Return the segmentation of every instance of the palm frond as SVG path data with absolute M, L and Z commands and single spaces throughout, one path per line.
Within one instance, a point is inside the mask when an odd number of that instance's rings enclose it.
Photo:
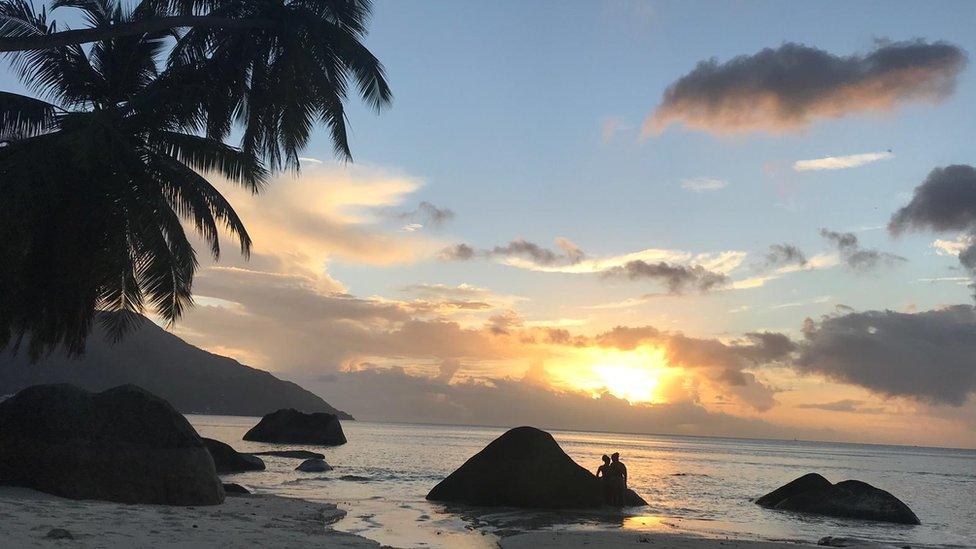
M 55 130 L 58 126 L 57 110 L 56 106 L 41 100 L 13 93 L 0 91 L 0 140 L 20 139 L 25 137 L 29 137 Z

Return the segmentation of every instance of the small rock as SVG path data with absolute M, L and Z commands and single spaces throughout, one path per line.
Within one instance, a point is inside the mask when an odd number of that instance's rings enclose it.
M 251 492 L 245 487 L 235 483 L 223 483 L 223 488 L 226 494 L 251 494 Z
M 53 539 L 57 540 L 66 539 L 74 539 L 73 535 L 65 529 L 59 528 L 52 529 L 45 535 L 45 539 Z
M 334 469 L 322 459 L 308 459 L 301 463 L 295 470 L 305 472 L 325 472 Z

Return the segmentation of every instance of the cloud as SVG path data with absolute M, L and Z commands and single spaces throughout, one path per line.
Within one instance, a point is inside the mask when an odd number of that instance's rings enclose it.
M 959 406 L 976 390 L 976 313 L 970 305 L 956 305 L 940 309 L 915 313 L 901 313 L 888 310 L 849 313 L 841 316 L 824 317 L 819 323 L 807 318 L 803 330 L 805 338 L 796 365 L 801 372 L 822 374 L 837 381 L 859 385 L 885 395 L 914 397 L 926 402 Z
M 681 186 L 683 189 L 698 193 L 716 191 L 724 188 L 728 186 L 728 182 L 714 178 L 701 177 L 701 178 L 688 179 L 681 181 Z
M 815 430 L 780 425 L 758 419 L 746 418 L 709 410 L 692 400 L 665 404 L 631 404 L 606 392 L 594 398 L 589 392 L 555 389 L 547 386 L 544 369 L 537 365 L 522 378 L 507 377 L 488 380 L 454 380 L 448 384 L 437 378 L 410 374 L 399 368 L 379 369 L 375 368 L 339 374 L 334 382 L 297 379 L 304 386 L 309 387 L 335 406 L 348 410 L 362 420 L 390 420 L 418 423 L 444 423 L 495 426 L 535 425 L 541 428 L 642 433 L 668 433 L 703 436 L 730 436 L 792 439 L 797 436 L 819 440 L 836 438 L 836 433 L 827 429 Z
M 860 246 L 857 236 L 851 232 L 841 233 L 824 228 L 819 231 L 821 236 L 836 246 L 846 266 L 855 271 L 863 273 L 875 270 L 882 267 L 891 267 L 899 263 L 907 261 L 904 257 L 872 249 L 865 249 Z
M 440 251 L 438 255 L 439 259 L 446 261 L 465 261 L 473 259 L 476 253 L 473 247 L 463 243 L 459 243 L 445 248 Z
M 765 256 L 765 267 L 778 267 L 786 265 L 798 265 L 802 267 L 807 265 L 808 261 L 804 253 L 795 245 L 783 243 L 770 245 L 769 250 Z
M 446 223 L 454 219 L 456 215 L 452 210 L 445 208 L 440 208 L 426 201 L 422 201 L 415 210 L 404 212 L 397 214 L 397 219 L 413 222 L 406 226 L 414 228 L 410 230 L 417 230 L 424 226 L 435 228 L 440 228 Z
M 795 407 L 805 409 L 811 409 L 828 411 L 845 412 L 876 413 L 881 413 L 885 409 L 878 407 L 864 407 L 865 402 L 860 400 L 852 399 L 844 399 L 835 401 L 822 403 L 812 403 L 800 404 Z
M 513 240 L 504 246 L 498 246 L 486 252 L 486 256 L 517 257 L 525 257 L 537 265 L 548 266 L 560 264 L 572 265 L 578 263 L 584 259 L 585 255 L 577 245 L 566 238 L 558 237 L 555 241 L 562 253 L 558 253 L 534 243 L 520 238 Z
M 728 277 L 724 274 L 710 271 L 699 265 L 688 266 L 669 264 L 664 262 L 652 263 L 636 260 L 620 266 L 612 267 L 603 272 L 602 276 L 606 278 L 624 278 L 632 280 L 650 279 L 664 284 L 671 294 L 680 294 L 691 288 L 703 292 L 722 287 L 728 283 Z
M 816 120 L 837 118 L 868 111 L 890 111 L 912 102 L 938 103 L 953 94 L 957 76 L 967 63 L 965 52 L 953 44 L 916 40 L 905 42 L 879 42 L 873 51 L 865 55 L 838 56 L 816 48 L 794 43 L 786 43 L 776 48 L 767 48 L 753 55 L 743 55 L 720 64 L 715 58 L 699 63 L 696 68 L 668 87 L 658 108 L 645 122 L 644 135 L 659 133 L 671 124 L 680 123 L 689 128 L 720 134 L 765 131 L 778 133 L 802 129 Z
M 795 343 L 786 335 L 773 332 L 759 332 L 749 333 L 740 338 L 727 342 L 714 339 L 690 337 L 678 332 L 663 331 L 651 326 L 617 326 L 590 339 L 555 333 L 552 338 L 553 342 L 576 346 L 595 345 L 629 351 L 645 345 L 663 349 L 667 364 L 699 374 L 721 394 L 734 398 L 759 411 L 765 411 L 775 405 L 775 389 L 763 382 L 748 369 L 782 362 L 790 358 L 797 348 Z
M 428 257 L 443 244 L 417 234 L 386 230 L 383 226 L 383 210 L 398 205 L 408 196 L 423 186 L 423 181 L 392 171 L 363 165 L 345 166 L 324 163 L 310 166 L 299 174 L 281 174 L 261 194 L 255 195 L 233 183 L 217 179 L 215 184 L 237 211 L 253 240 L 252 256 L 263 256 L 276 263 L 279 271 L 311 273 L 321 275 L 327 262 L 337 260 L 360 264 L 379 266 L 409 263 Z M 223 254 L 221 264 L 248 266 L 255 262 L 241 262 L 231 254 Z
M 897 235 L 910 230 L 930 230 L 938 232 L 951 231 L 961 231 L 966 232 L 954 242 L 948 241 L 937 241 L 938 247 L 944 251 L 958 256 L 960 264 L 976 278 L 976 168 L 969 165 L 952 165 L 932 170 L 923 183 L 916 188 L 910 203 L 894 213 L 887 227 L 891 233 Z
M 805 171 L 832 170 L 852 168 L 879 161 L 893 158 L 894 156 L 890 151 L 882 152 L 858 154 L 843 156 L 830 156 L 817 159 L 796 161 L 793 166 L 794 171 Z
M 632 129 L 632 126 L 629 125 L 624 118 L 617 116 L 611 116 L 603 119 L 601 123 L 601 143 L 605 145 L 613 141 L 616 136 L 621 132 Z

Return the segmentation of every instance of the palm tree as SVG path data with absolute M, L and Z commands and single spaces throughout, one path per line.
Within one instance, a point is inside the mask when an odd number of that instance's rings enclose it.
M 62 345 L 70 354 L 80 354 L 96 317 L 105 323 L 118 339 L 147 306 L 170 324 L 192 303 L 192 279 L 198 263 L 185 228 L 192 228 L 204 241 L 215 259 L 220 255 L 219 228 L 229 230 L 246 256 L 252 243 L 239 217 L 207 178 L 215 173 L 258 193 L 271 171 L 284 167 L 298 169 L 298 156 L 317 120 L 329 125 L 339 157 L 350 158 L 343 109 L 349 75 L 358 83 L 362 97 L 379 109 L 392 99 L 380 64 L 361 44 L 370 3 L 350 0 L 226 0 L 211 2 L 144 0 L 127 12 L 118 0 L 57 0 L 52 7 L 80 9 L 90 27 L 108 36 L 85 49 L 79 42 L 12 53 L 11 62 L 34 97 L 0 91 L 0 305 L 0 349 L 27 340 L 27 350 L 33 358 Z M 45 39 L 65 34 L 25 0 L 1 0 L 0 5 L 0 39 Z M 182 35 L 169 27 L 136 33 L 174 15 L 203 11 L 241 22 L 261 17 L 263 27 L 244 33 L 239 28 L 196 27 Z M 239 148 L 224 143 L 237 124 L 243 132 Z

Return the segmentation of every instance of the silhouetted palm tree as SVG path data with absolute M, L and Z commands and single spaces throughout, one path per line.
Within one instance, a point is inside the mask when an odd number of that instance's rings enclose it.
M 34 98 L 0 91 L 0 349 L 28 337 L 28 351 L 34 358 L 62 344 L 71 353 L 81 353 L 98 310 L 114 336 L 119 338 L 147 304 L 166 321 L 174 322 L 192 301 L 191 290 L 197 259 L 183 226 L 190 225 L 203 239 L 216 259 L 219 255 L 218 229 L 222 226 L 239 241 L 241 252 L 247 255 L 251 242 L 241 220 L 205 175 L 215 173 L 257 192 L 269 176 L 265 166 L 298 168 L 298 156 L 317 120 L 329 125 L 338 155 L 349 158 L 343 109 L 349 75 L 358 83 L 362 97 L 379 109 L 392 99 L 380 64 L 361 44 L 369 11 L 369 2 L 328 0 L 183 2 L 143 1 L 127 12 L 117 0 L 57 0 L 53 7 L 80 9 L 91 28 L 110 36 L 84 49 L 79 43 L 15 52 L 11 61 Z M 24 0 L 1 0 L 0 5 L 0 39 L 56 39 L 66 35 Z M 183 36 L 168 28 L 133 33 L 174 15 L 204 11 L 237 21 L 259 21 L 259 28 L 248 30 L 210 26 L 193 28 Z M 237 123 L 243 128 L 240 148 L 223 143 Z

